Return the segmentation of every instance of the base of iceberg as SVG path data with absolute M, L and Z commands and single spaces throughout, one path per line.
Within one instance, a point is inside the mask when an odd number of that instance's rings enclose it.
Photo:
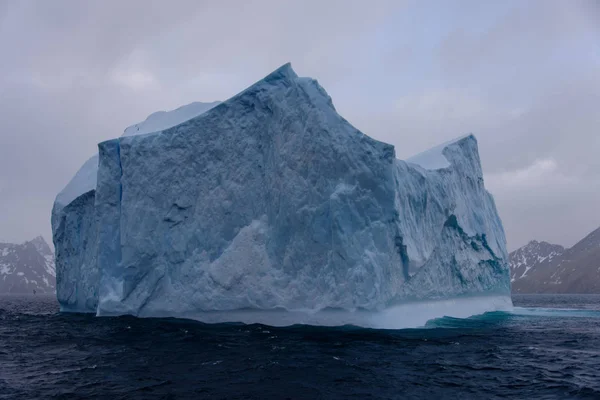
M 170 317 L 189 319 L 211 324 L 215 323 L 231 323 L 260 324 L 277 327 L 283 327 L 297 325 L 329 326 L 333 327 L 349 325 L 366 328 L 379 329 L 402 329 L 423 327 L 429 321 L 442 317 L 465 318 L 495 311 L 512 312 L 513 308 L 511 297 L 503 295 L 489 296 L 463 297 L 440 300 L 407 302 L 379 311 L 358 310 L 328 309 L 318 311 L 275 309 L 271 310 L 251 309 L 220 311 L 174 313 L 173 312 L 141 314 L 138 317 L 151 317 L 155 318 Z M 104 313 L 104 317 L 121 315 L 117 312 L 113 315 Z M 71 310 L 61 308 L 62 312 Z

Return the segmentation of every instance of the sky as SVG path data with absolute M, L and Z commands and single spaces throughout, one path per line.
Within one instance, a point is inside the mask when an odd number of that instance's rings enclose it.
M 600 2 L 594 0 L 468 1 L 332 0 L 284 1 L 116 0 L 96 1 L 58 0 L 52 1 L 0 0 L 0 242 L 23 242 L 40 234 L 51 241 L 50 214 L 55 196 L 97 148 L 97 143 L 121 135 L 124 129 L 158 110 L 170 110 L 194 101 L 225 100 L 288 61 L 299 75 L 316 78 L 332 97 L 338 112 L 363 132 L 395 146 L 397 157 L 402 159 L 469 132 L 478 138 L 486 188 L 493 194 L 506 231 L 509 251 L 535 239 L 570 246 L 600 225 Z

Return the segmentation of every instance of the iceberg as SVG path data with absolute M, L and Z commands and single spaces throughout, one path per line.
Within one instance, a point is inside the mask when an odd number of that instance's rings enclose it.
M 100 143 L 98 155 L 86 163 L 56 199 L 52 213 L 53 238 L 56 250 L 57 295 L 62 311 L 89 312 L 99 315 L 182 316 L 213 322 L 231 321 L 258 322 L 280 318 L 290 323 L 308 321 L 377 325 L 394 314 L 395 327 L 403 316 L 389 312 L 419 302 L 448 304 L 448 300 L 483 296 L 494 299 L 484 311 L 510 307 L 510 280 L 505 235 L 492 196 L 485 190 L 476 138 L 470 134 L 404 161 L 396 159 L 394 146 L 367 137 L 337 113 L 331 99 L 315 79 L 298 77 L 288 63 L 225 102 L 183 107 L 176 112 L 153 114 L 146 122 L 126 129 L 124 136 Z M 373 321 L 374 314 L 387 316 Z

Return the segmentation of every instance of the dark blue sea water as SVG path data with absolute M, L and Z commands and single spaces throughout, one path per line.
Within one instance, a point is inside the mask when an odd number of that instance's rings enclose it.
M 513 313 L 491 313 L 462 320 L 446 318 L 431 321 L 425 328 L 400 330 L 376 330 L 351 327 L 327 328 L 304 326 L 277 328 L 260 325 L 208 325 L 192 321 L 171 319 L 99 318 L 90 315 L 60 314 L 55 299 L 48 297 L 0 297 L 0 399 L 159 399 L 246 398 L 337 399 L 358 398 L 492 399 L 501 398 L 537 399 L 600 399 L 600 295 L 520 295 L 513 298 L 517 310 Z

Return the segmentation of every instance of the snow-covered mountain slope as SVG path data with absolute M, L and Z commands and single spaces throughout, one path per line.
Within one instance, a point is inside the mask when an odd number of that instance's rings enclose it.
M 566 250 L 562 246 L 541 242 L 533 241 L 521 248 L 510 253 L 511 277 L 513 291 L 524 293 L 600 293 L 600 227 L 572 247 Z
M 127 136 L 101 143 L 96 187 L 53 212 L 52 219 L 58 271 L 57 294 L 62 310 L 112 314 L 196 316 L 200 313 L 277 309 L 315 311 L 334 308 L 348 310 L 379 310 L 409 301 L 453 298 L 457 296 L 497 294 L 509 298 L 510 280 L 504 233 L 491 195 L 485 190 L 476 141 L 472 134 L 448 143 L 426 156 L 406 162 L 395 159 L 394 146 L 374 140 L 353 127 L 337 113 L 327 92 L 312 78 L 299 78 L 288 63 L 237 95 L 202 114 L 169 129 L 147 135 Z
M 511 277 L 511 282 L 526 278 L 531 271 L 531 275 L 537 273 L 538 268 L 546 268 L 559 258 L 565 250 L 563 246 L 548 243 L 544 241 L 540 242 L 533 240 L 526 245 L 510 253 Z
M 55 291 L 55 273 L 54 255 L 48 245 L 43 238 L 40 236 L 32 240 L 21 244 L 0 243 L 0 294 L 13 293 L 51 293 Z

